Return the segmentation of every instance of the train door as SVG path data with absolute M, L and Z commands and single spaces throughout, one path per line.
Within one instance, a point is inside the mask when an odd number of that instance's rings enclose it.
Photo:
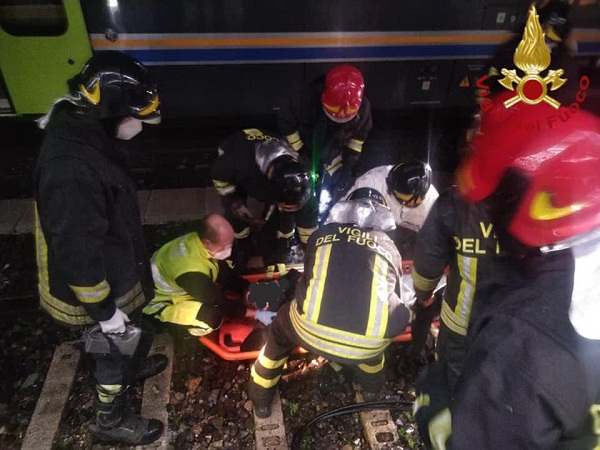
M 79 0 L 3 0 L 0 4 L 0 114 L 41 114 L 47 111 L 53 100 L 67 92 L 66 81 L 77 73 L 92 54 L 90 43 Z

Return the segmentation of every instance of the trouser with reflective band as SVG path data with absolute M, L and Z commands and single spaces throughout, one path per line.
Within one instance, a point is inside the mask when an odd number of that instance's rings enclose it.
M 220 326 L 222 319 L 222 314 L 215 308 L 208 305 L 204 305 L 190 296 L 178 296 L 172 298 L 163 308 L 157 311 L 150 311 L 149 308 L 144 309 L 147 314 L 162 321 L 185 326 L 191 335 L 198 336 L 203 336 L 211 333 Z
M 383 350 L 379 355 L 364 361 L 348 361 L 332 355 L 312 349 L 298 335 L 295 331 L 289 316 L 293 302 L 287 302 L 280 308 L 276 317 L 271 326 L 271 331 L 265 345 L 261 351 L 251 370 L 250 391 L 251 399 L 255 405 L 270 404 L 276 386 L 280 379 L 283 368 L 291 352 L 295 347 L 299 346 L 339 364 L 350 367 L 355 376 L 355 381 L 361 384 L 364 390 L 377 393 L 383 386 L 384 380 L 384 361 Z
M 453 331 L 442 321 L 440 321 L 439 333 L 437 341 L 436 352 L 436 357 L 438 361 L 443 362 L 446 370 L 448 384 L 452 393 L 460 376 L 463 370 L 466 356 L 467 337 L 459 334 Z

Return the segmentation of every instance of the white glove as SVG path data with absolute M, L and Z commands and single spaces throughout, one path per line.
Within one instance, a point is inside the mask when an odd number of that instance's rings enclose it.
M 112 317 L 108 320 L 99 322 L 102 332 L 106 334 L 115 333 L 124 333 L 126 330 L 126 323 L 129 323 L 130 321 L 127 315 L 121 310 L 117 308 L 115 312 Z
M 256 314 L 256 320 L 260 321 L 262 323 L 266 326 L 270 325 L 277 314 L 276 312 L 267 311 L 259 310 Z

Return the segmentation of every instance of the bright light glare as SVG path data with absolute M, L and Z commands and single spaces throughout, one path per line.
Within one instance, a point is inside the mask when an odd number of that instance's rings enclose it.
M 321 192 L 320 196 L 319 209 L 319 213 L 322 214 L 326 211 L 332 199 L 330 193 L 325 189 L 324 188 Z
M 113 9 L 115 9 L 119 8 L 118 0 L 108 0 L 108 6 Z

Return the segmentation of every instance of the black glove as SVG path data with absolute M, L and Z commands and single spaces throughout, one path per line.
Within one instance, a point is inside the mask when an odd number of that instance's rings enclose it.
M 226 211 L 228 211 L 231 216 L 239 220 L 246 222 L 250 222 L 254 221 L 254 217 L 251 212 L 247 207 L 242 199 L 236 197 L 230 196 L 226 196 L 222 198 L 222 203 Z
M 297 283 L 302 279 L 302 273 L 295 269 L 290 269 L 286 275 L 280 278 L 279 284 L 283 290 L 283 298 L 280 298 L 280 305 L 287 302 L 292 300 L 295 295 L 295 291 Z
M 451 435 L 451 419 L 450 408 L 451 398 L 446 373 L 446 368 L 444 362 L 433 362 L 426 370 L 420 382 L 418 382 L 416 392 L 417 398 L 414 405 L 413 414 L 417 423 L 420 436 L 427 449 L 431 449 L 432 445 L 430 437 L 434 438 L 436 442 L 442 442 L 447 445 Z
M 240 220 L 248 222 L 253 222 L 255 219 L 251 212 L 244 203 L 240 201 L 235 201 L 237 202 L 233 202 L 230 208 L 230 212 L 232 216 Z
M 411 324 L 411 337 L 414 355 L 423 362 L 427 362 L 427 338 L 429 337 L 431 325 L 434 319 L 439 316 L 443 297 L 442 295 L 435 295 L 426 301 L 422 299 L 427 296 L 417 290 L 417 299 L 411 307 L 413 314 L 413 318 Z

